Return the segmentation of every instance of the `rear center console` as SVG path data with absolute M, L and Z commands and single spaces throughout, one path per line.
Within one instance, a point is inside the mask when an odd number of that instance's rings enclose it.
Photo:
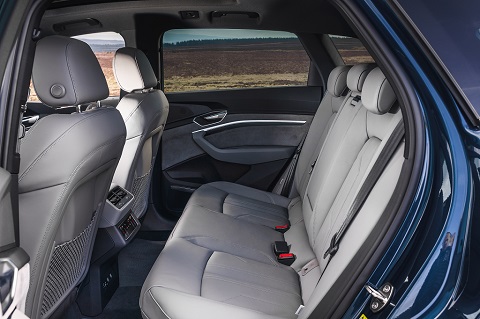
M 132 210 L 134 199 L 134 195 L 119 186 L 113 186 L 109 192 L 107 198 L 102 215 L 100 217 L 99 226 L 92 254 L 90 270 L 85 280 L 86 284 L 82 287 L 77 299 L 77 303 L 83 315 L 90 316 L 96 316 L 100 314 L 118 287 L 119 285 L 118 260 L 118 254 L 122 248 L 126 246 L 133 238 L 135 234 L 139 231 L 141 224 Z

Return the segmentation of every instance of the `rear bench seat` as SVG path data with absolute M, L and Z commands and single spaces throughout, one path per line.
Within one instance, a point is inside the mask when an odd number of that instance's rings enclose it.
M 345 235 L 337 253 L 328 266 L 323 256 L 329 245 L 332 236 L 341 226 L 360 186 L 392 131 L 402 119 L 399 110 L 391 110 L 396 98 L 391 87 L 380 70 L 370 65 L 356 65 L 349 70 L 345 67 L 335 69 L 329 79 L 328 91 L 319 108 L 305 142 L 298 164 L 294 185 L 299 195 L 292 199 L 230 183 L 214 183 L 203 186 L 194 193 L 164 249 L 152 268 L 142 288 L 140 304 L 144 318 L 297 318 L 296 312 L 300 305 L 306 305 L 297 317 L 306 319 L 363 244 L 377 222 L 392 195 L 403 161 L 403 143 L 397 150 Z M 291 246 L 290 252 L 296 255 L 296 261 L 290 266 L 279 264 L 271 246 L 274 242 L 284 240 Z M 275 226 L 288 223 L 292 226 L 284 234 L 275 230 Z M 350 92 L 343 98 L 340 82 L 346 79 Z M 326 118 L 318 119 L 320 111 Z

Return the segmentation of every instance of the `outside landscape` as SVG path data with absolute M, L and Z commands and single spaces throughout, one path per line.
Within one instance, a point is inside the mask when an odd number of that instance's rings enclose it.
M 307 81 L 309 65 L 309 58 L 296 38 L 281 39 L 261 38 L 259 39 L 210 40 L 185 41 L 174 44 L 165 44 L 163 57 L 164 65 L 164 79 L 165 91 L 170 92 L 238 88 L 262 87 L 296 85 L 306 85 Z
M 171 40 L 163 44 L 164 84 L 166 92 L 177 92 L 222 89 L 302 85 L 306 85 L 310 60 L 297 38 L 293 37 L 263 37 L 230 39 L 206 37 L 189 37 L 195 40 L 190 40 L 184 35 L 179 41 Z M 115 51 L 124 45 L 123 41 L 116 39 L 91 39 L 78 37 L 91 46 L 97 57 L 107 80 L 110 91 L 110 96 L 119 96 L 120 89 L 115 79 L 112 67 L 112 61 Z M 358 40 L 344 37 L 331 37 L 346 64 L 373 62 L 372 58 Z M 38 100 L 32 86 L 30 101 Z

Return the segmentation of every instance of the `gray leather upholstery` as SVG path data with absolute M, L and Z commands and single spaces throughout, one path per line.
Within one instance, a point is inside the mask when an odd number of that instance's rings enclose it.
M 327 91 L 334 96 L 337 97 L 341 96 L 344 91 L 346 87 L 346 81 L 347 75 L 351 67 L 347 66 L 338 66 L 332 70 L 328 78 L 327 85 Z
M 117 106 L 125 123 L 127 131 L 127 138 L 122 155 L 113 179 L 114 183 L 130 191 L 135 196 L 133 210 L 137 217 L 141 217 L 147 209 L 151 172 L 169 110 L 169 104 L 163 92 L 152 88 L 157 82 L 147 58 L 140 50 L 133 48 L 121 48 L 116 52 L 113 65 L 116 77 L 122 89 L 132 92 L 123 97 Z
M 375 64 L 358 64 L 353 66 L 347 75 L 347 85 L 350 90 L 354 92 L 361 92 L 366 78 L 370 71 L 375 68 Z
M 136 48 L 128 47 L 117 49 L 113 62 L 113 67 L 116 79 L 122 89 L 127 92 L 131 92 L 146 89 L 150 89 L 156 86 L 158 82 L 150 63 L 144 53 Z
M 71 38 L 59 36 L 51 36 L 40 40 L 37 45 L 37 51 L 33 68 L 32 78 L 36 92 L 39 98 L 43 103 L 52 107 L 70 106 L 82 104 L 107 98 L 109 93 L 108 87 L 104 76 L 95 55 L 86 43 Z
M 390 84 L 387 80 L 384 74 L 378 68 L 369 73 L 369 80 L 366 84 L 365 90 L 366 92 L 363 97 L 363 103 L 366 108 L 371 112 L 377 114 L 383 114 L 389 111 L 393 104 L 396 100 L 396 96 Z
M 402 117 L 401 113 L 387 113 L 390 107 L 381 105 L 378 109 L 387 110 L 386 114 L 377 114 L 364 107 L 358 98 L 359 94 L 377 94 L 379 103 L 390 102 L 390 92 L 379 89 L 379 73 L 377 69 L 372 75 L 365 76 L 365 85 L 357 81 L 354 87 L 356 91 L 348 95 L 333 122 L 319 152 L 305 191 L 297 197 L 290 199 L 230 183 L 215 183 L 203 186 L 194 193 L 165 247 L 149 274 L 142 288 L 140 302 L 143 318 L 308 318 L 312 311 L 362 246 L 379 221 L 392 194 L 403 162 L 403 144 L 399 147 L 356 218 L 347 231 L 338 251 L 328 267 L 323 257 L 332 236 L 341 226 L 352 202 L 388 138 Z M 278 263 L 272 250 L 272 243 L 283 238 L 291 246 L 290 251 L 296 255 L 296 261 L 289 267 Z M 291 228 L 284 234 L 274 231 L 272 219 L 278 221 L 288 219 Z M 300 305 L 306 306 L 297 317 L 295 313 Z M 359 80 L 364 74 L 356 70 Z M 311 126 L 310 133 L 318 128 Z
M 91 251 L 99 219 L 113 175 L 125 142 L 126 130 L 119 112 L 113 108 L 102 108 L 87 112 L 64 115 L 56 114 L 42 118 L 30 129 L 21 141 L 20 150 L 21 160 L 19 174 L 19 198 L 20 246 L 25 249 L 31 258 L 31 280 L 26 303 L 26 314 L 31 318 L 47 318 L 78 284 L 82 280 L 88 269 Z M 85 103 L 104 96 L 102 85 L 104 78 L 98 63 L 91 62 L 86 56 L 95 57 L 89 47 L 73 39 L 55 36 L 41 39 L 37 48 L 33 73 L 35 88 L 42 99 L 48 100 L 49 84 L 44 84 L 42 78 L 49 83 L 63 83 L 67 87 L 71 84 L 75 89 L 74 94 L 68 93 L 69 97 L 61 102 L 51 101 L 50 105 L 57 106 L 66 102 Z M 53 57 L 57 60 L 69 62 L 59 69 L 53 66 L 49 69 L 39 65 L 52 65 Z M 65 79 L 64 68 L 69 68 Z

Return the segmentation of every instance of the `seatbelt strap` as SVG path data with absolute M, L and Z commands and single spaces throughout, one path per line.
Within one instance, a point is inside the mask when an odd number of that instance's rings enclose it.
M 280 190 L 279 194 L 283 196 L 288 197 L 290 191 L 298 160 L 299 156 L 304 144 L 308 131 L 304 134 L 304 135 L 296 150 L 294 155 L 286 171 L 286 175 Z
M 350 207 L 347 217 L 341 226 L 338 232 L 334 234 L 331 240 L 330 245 L 323 257 L 324 259 L 329 258 L 327 266 L 331 259 L 336 253 L 338 251 L 339 245 L 346 231 L 362 207 L 369 194 L 382 174 L 385 168 L 396 150 L 403 139 L 405 132 L 403 121 L 400 121 L 397 125 L 388 139 L 369 173 Z

